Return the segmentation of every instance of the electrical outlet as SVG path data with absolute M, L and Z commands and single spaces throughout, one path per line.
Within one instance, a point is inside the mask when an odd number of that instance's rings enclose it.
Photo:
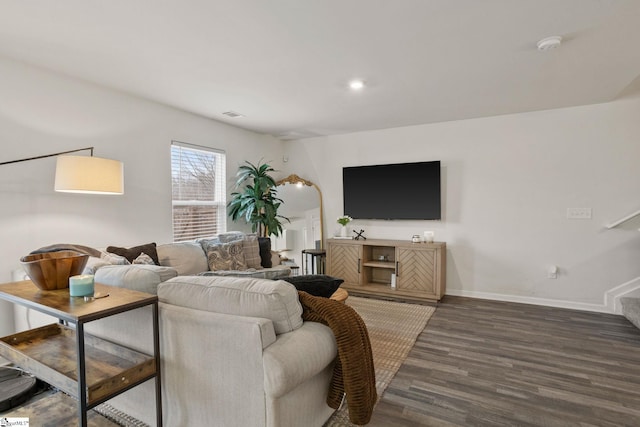
M 592 209 L 590 208 L 567 208 L 567 219 L 591 219 L 592 217 Z

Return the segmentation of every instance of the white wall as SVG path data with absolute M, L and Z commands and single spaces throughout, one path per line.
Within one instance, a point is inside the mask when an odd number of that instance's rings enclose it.
M 437 240 L 448 242 L 447 293 L 491 297 L 599 309 L 605 291 L 640 276 L 640 234 L 627 228 L 605 231 L 602 225 L 640 208 L 640 99 L 628 99 L 607 104 L 317 138 L 286 143 L 287 164 L 282 164 L 282 143 L 274 139 L 4 59 L 0 59 L 0 162 L 93 145 L 96 155 L 125 161 L 125 196 L 108 197 L 53 193 L 54 158 L 0 167 L 0 282 L 11 281 L 11 272 L 19 267 L 19 257 L 38 247 L 57 242 L 79 243 L 101 247 L 111 244 L 132 245 L 151 241 L 171 241 L 169 146 L 171 139 L 224 149 L 228 156 L 228 177 L 232 177 L 241 161 L 267 160 L 285 176 L 292 171 L 318 184 L 323 193 L 326 236 L 336 232 L 335 218 L 342 214 L 341 167 L 346 166 L 426 160 L 442 160 L 444 221 L 356 221 L 354 227 L 364 228 L 368 237 L 406 239 L 425 230 L 435 230 Z M 9 305 L 0 303 L 0 335 L 12 332 L 14 321 Z M 566 220 L 566 207 L 593 207 L 593 220 Z M 555 280 L 546 279 L 546 270 L 551 263 L 560 266 L 560 277 Z
M 602 302 L 605 291 L 640 276 L 640 233 L 624 229 L 604 230 L 602 226 L 640 208 L 640 99 L 635 98 L 605 104 L 504 116 L 314 138 L 286 143 L 287 168 L 318 184 L 324 195 L 326 235 L 333 235 L 337 229 L 335 218 L 343 213 L 341 171 L 343 166 L 437 160 L 442 160 L 443 221 L 354 221 L 353 228 L 364 228 L 367 238 L 407 239 L 426 230 L 435 230 L 436 240 L 447 242 L 447 293 L 607 311 Z M 594 211 L 592 220 L 567 220 L 567 207 L 590 207 Z M 546 279 L 547 269 L 551 264 L 559 266 L 560 274 L 557 280 Z
M 172 241 L 171 210 L 170 145 L 172 139 L 227 150 L 227 175 L 232 179 L 239 164 L 246 160 L 254 162 L 264 159 L 278 169 L 282 167 L 282 142 L 271 137 L 239 129 L 228 125 L 8 60 L 0 58 L 0 140 L 2 145 L 1 162 L 95 145 L 95 156 L 123 160 L 125 169 L 125 196 L 93 196 L 58 193 L 53 192 L 54 157 L 0 167 L 0 283 L 11 281 L 11 271 L 20 268 L 19 258 L 36 248 L 55 243 L 78 243 L 96 247 L 111 245 L 134 245 L 154 241 L 160 243 Z M 10 333 L 14 326 L 10 306 L 0 302 L 0 334 Z M 228 223 L 228 229 L 239 228 L 234 224 Z

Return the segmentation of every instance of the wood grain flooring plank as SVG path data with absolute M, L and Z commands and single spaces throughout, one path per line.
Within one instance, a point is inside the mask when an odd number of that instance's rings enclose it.
M 376 408 L 370 425 L 381 426 L 431 425 L 465 426 L 640 426 L 640 331 L 620 316 L 530 305 L 447 296 L 442 301 Z

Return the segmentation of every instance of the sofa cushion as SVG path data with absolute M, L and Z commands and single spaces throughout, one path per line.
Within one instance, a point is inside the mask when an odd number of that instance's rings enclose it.
M 260 269 L 262 268 L 258 238 L 255 234 L 244 235 L 244 238 L 242 239 L 243 245 L 243 250 L 245 261 L 247 268 Z
M 259 247 L 261 262 L 261 266 L 264 268 L 272 268 L 271 247 L 271 242 L 270 238 L 266 237 L 258 237 Z
M 274 267 L 281 265 L 281 258 L 278 252 L 274 251 L 271 251 L 271 266 Z
M 273 398 L 281 397 L 323 370 L 335 360 L 337 355 L 337 348 L 335 336 L 330 328 L 323 324 L 309 321 L 304 323 L 302 327 L 293 332 L 279 336 L 276 342 L 266 348 L 263 355 L 264 365 L 265 392 Z M 301 349 L 293 352 L 292 348 Z
M 242 240 L 246 234 L 242 232 L 238 231 L 229 231 L 231 232 L 220 233 L 217 237 L 220 241 L 220 243 L 227 243 L 238 240 Z
M 203 243 L 203 248 L 206 252 L 209 268 L 211 271 L 220 270 L 244 270 L 248 267 L 245 262 L 243 250 L 243 244 L 242 240 L 227 243 L 215 244 Z
M 151 265 L 156 265 L 151 257 L 143 252 L 132 262 L 132 264 Z
M 194 241 L 199 244 L 204 248 L 205 244 L 218 244 L 222 243 L 219 238 L 215 237 L 212 237 L 208 238 L 199 238 Z
M 158 284 L 177 276 L 177 272 L 174 268 L 152 265 L 111 265 L 102 267 L 95 272 L 95 281 L 103 284 L 135 290 L 152 294 L 156 294 Z
M 236 241 L 243 241 L 243 251 L 245 262 L 248 268 L 259 269 L 263 267 L 261 264 L 261 258 L 260 247 L 257 235 L 255 233 L 251 234 L 247 234 L 237 231 L 228 232 L 219 234 L 217 238 L 221 243 L 228 243 Z
M 131 263 L 143 252 L 150 256 L 154 263 L 154 264 L 159 265 L 159 262 L 156 247 L 156 243 L 155 242 L 128 248 L 112 246 L 107 247 L 107 252 L 116 254 L 125 257 Z
M 333 294 L 344 281 L 343 279 L 333 277 L 326 275 L 302 275 L 298 276 L 291 276 L 282 279 L 293 284 L 297 290 L 306 292 L 312 295 L 328 298 Z
M 271 319 L 273 323 L 276 334 L 280 334 L 292 331 L 302 326 L 302 307 L 299 301 L 297 291 L 294 286 L 286 282 L 278 280 L 226 277 L 185 276 L 171 279 L 158 285 L 158 295 L 161 302 L 199 310 L 236 315 Z
M 111 265 L 110 263 L 105 260 L 101 258 L 90 256 L 84 269 L 82 274 L 88 274 L 93 275 L 100 267 Z
M 171 267 L 177 270 L 178 275 L 195 275 L 209 270 L 207 258 L 205 253 L 200 243 L 192 242 L 178 242 L 173 243 L 158 245 L 157 250 L 160 265 Z
M 132 264 L 123 256 L 107 252 L 103 252 L 100 258 L 108 264 L 113 265 L 127 265 Z
M 198 274 L 202 276 L 223 276 L 244 277 L 270 279 L 273 280 L 288 277 L 291 273 L 291 269 L 286 266 L 278 266 L 273 268 L 250 269 L 244 270 L 226 270 L 208 271 Z

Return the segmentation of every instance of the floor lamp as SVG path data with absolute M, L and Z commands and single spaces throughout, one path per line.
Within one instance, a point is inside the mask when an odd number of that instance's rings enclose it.
M 0 166 L 10 164 L 51 157 L 57 157 L 54 189 L 58 192 L 93 194 L 120 195 L 124 193 L 123 163 L 115 160 L 93 157 L 94 146 L 79 149 L 61 152 L 0 163 Z M 71 156 L 67 154 L 90 150 L 90 156 Z

